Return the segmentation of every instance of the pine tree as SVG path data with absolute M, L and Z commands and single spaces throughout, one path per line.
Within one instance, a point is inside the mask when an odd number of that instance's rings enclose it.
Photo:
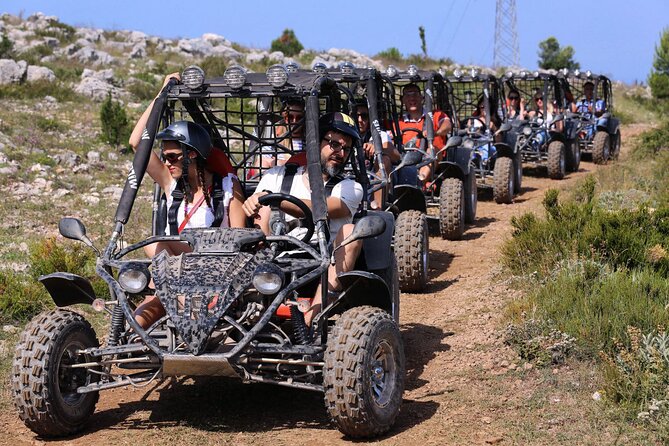
M 104 140 L 110 144 L 117 146 L 123 141 L 128 139 L 129 135 L 129 123 L 127 115 L 120 103 L 112 99 L 111 93 L 109 93 L 106 100 L 101 106 L 100 115 L 101 126 Z
M 539 43 L 539 57 L 538 64 L 540 68 L 547 69 L 554 69 L 558 70 L 564 68 L 572 70 L 580 68 L 580 64 L 573 60 L 575 51 L 572 46 L 561 47 L 557 39 L 552 36 Z
M 653 68 L 649 76 L 648 82 L 651 88 L 652 93 L 655 98 L 662 99 L 669 99 L 669 28 L 666 28 L 661 34 L 659 44 L 655 46 L 655 52 L 653 64 Z

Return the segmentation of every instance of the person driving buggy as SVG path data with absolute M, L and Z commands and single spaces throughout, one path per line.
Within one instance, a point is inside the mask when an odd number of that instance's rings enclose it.
M 424 106 L 424 99 L 419 86 L 414 83 L 409 83 L 403 87 L 402 94 L 402 102 L 405 112 L 399 121 L 400 130 L 413 128 L 424 132 L 425 113 Z M 444 147 L 446 140 L 452 129 L 452 123 L 449 117 L 441 109 L 433 112 L 434 137 L 433 144 L 437 151 Z M 425 185 L 429 182 L 432 176 L 433 165 L 429 164 L 420 168 L 418 175 L 419 180 Z M 403 135 L 403 144 L 407 145 L 412 139 L 419 140 L 419 134 L 412 132 L 405 132 Z
M 168 213 L 164 231 L 167 235 L 179 233 L 186 228 L 219 226 L 224 227 L 244 227 L 246 222 L 242 206 L 244 200 L 241 186 L 231 166 L 223 173 L 209 171 L 207 162 L 214 150 L 209 133 L 201 126 L 191 121 L 176 121 L 157 134 L 156 139 L 161 140 L 162 161 L 155 152 L 151 153 L 146 172 L 161 188 L 165 194 Z M 138 307 L 135 313 L 137 321 L 144 329 L 164 315 L 164 309 L 155 296 L 148 296 Z M 145 246 L 145 252 L 150 258 L 164 250 L 170 255 L 178 255 L 192 250 L 188 243 L 177 241 L 167 241 Z M 129 140 L 130 145 L 135 151 L 139 144 L 153 105 L 153 101 L 137 122 Z M 164 86 L 172 78 L 180 79 L 178 73 L 167 75 Z
M 320 153 L 322 177 L 326 190 L 326 201 L 329 221 L 330 243 L 336 248 L 351 232 L 353 228 L 352 220 L 362 200 L 363 194 L 362 186 L 352 179 L 342 177 L 343 170 L 354 148 L 360 144 L 360 136 L 352 118 L 344 113 L 336 112 L 323 115 L 319 120 Z M 267 194 L 280 192 L 290 194 L 301 200 L 311 209 L 311 195 L 307 170 L 304 166 L 297 167 L 289 161 L 286 165 L 276 167 L 265 172 L 254 193 L 244 202 L 243 207 L 246 216 L 256 219 L 257 224 L 266 234 L 270 233 L 269 225 L 270 209 L 260 204 L 259 199 Z M 335 291 L 342 288 L 336 276 L 340 273 L 353 270 L 363 242 L 359 240 L 351 243 L 338 250 L 335 256 L 335 265 L 330 266 L 328 272 L 329 289 Z M 307 327 L 320 310 L 321 296 L 319 284 L 311 307 L 304 315 Z M 294 205 L 285 201 L 280 206 L 288 222 L 303 216 L 301 210 Z M 299 237 L 303 228 L 295 228 L 288 234 Z

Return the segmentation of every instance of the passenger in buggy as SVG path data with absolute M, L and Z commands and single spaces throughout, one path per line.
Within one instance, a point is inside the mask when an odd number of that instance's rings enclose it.
M 286 134 L 286 137 L 278 143 L 291 150 L 296 154 L 304 150 L 305 139 L 304 124 L 304 102 L 302 98 L 289 98 L 283 101 L 281 113 L 281 120 L 274 125 L 274 131 L 276 138 Z M 262 150 L 263 152 L 261 164 L 263 168 L 267 168 L 284 165 L 293 154 L 277 151 L 275 146 L 263 146 Z
M 320 148 L 322 177 L 326 187 L 326 199 L 328 213 L 331 245 L 336 248 L 344 239 L 350 235 L 353 228 L 352 220 L 362 200 L 363 194 L 362 186 L 352 179 L 343 177 L 342 173 L 354 147 L 360 145 L 360 136 L 352 118 L 345 114 L 337 112 L 323 115 L 319 121 Z M 311 208 L 311 195 L 307 170 L 303 165 L 298 167 L 290 163 L 283 166 L 278 166 L 265 172 L 255 192 L 243 203 L 245 215 L 256 220 L 256 225 L 269 235 L 270 208 L 260 205 L 259 199 L 267 194 L 280 192 L 295 196 Z M 362 247 L 362 240 L 357 240 L 343 247 L 336 252 L 335 265 L 331 265 L 328 272 L 329 289 L 333 291 L 341 290 L 341 286 L 337 278 L 340 273 L 353 270 Z M 319 285 L 310 309 L 303 316 L 308 327 L 321 308 L 321 293 Z M 293 204 L 284 201 L 281 205 L 281 210 L 286 213 L 286 220 L 290 222 L 303 216 L 301 210 Z M 303 228 L 295 228 L 288 234 L 299 238 L 302 234 Z
M 226 172 L 213 172 L 208 169 L 207 161 L 217 149 L 213 148 L 210 136 L 202 126 L 190 121 L 176 121 L 155 136 L 161 141 L 162 162 L 155 152 L 151 153 L 146 172 L 161 188 L 165 194 L 168 212 L 164 231 L 168 235 L 176 235 L 186 228 L 219 226 L 224 227 L 245 227 L 246 220 L 242 207 L 244 199 L 241 186 L 229 162 L 222 162 Z M 148 296 L 138 307 L 135 313 L 136 320 L 143 328 L 147 328 L 166 313 L 156 296 Z M 178 241 L 167 241 L 153 244 L 145 247 L 145 253 L 151 258 L 165 249 L 170 255 L 178 255 L 192 250 L 187 243 Z M 153 106 L 153 102 L 137 122 L 130 138 L 130 144 L 134 151 L 140 142 Z M 164 85 L 172 78 L 179 79 L 179 73 L 173 73 L 166 77 Z M 215 156 L 223 157 L 222 152 Z
M 358 128 L 361 134 L 362 146 L 368 160 L 374 160 L 375 149 L 372 140 L 368 105 L 366 99 L 362 99 L 356 102 L 356 111 Z M 388 175 L 392 171 L 393 165 L 399 163 L 401 159 L 401 155 L 395 146 L 393 142 L 392 134 L 387 130 L 381 129 L 380 134 L 382 145 L 382 157 L 385 171 Z M 374 197 L 370 205 L 372 209 L 379 209 L 383 200 L 383 191 L 380 189 L 374 193 Z M 379 166 L 375 163 L 372 168 L 375 173 L 379 174 L 380 170 Z

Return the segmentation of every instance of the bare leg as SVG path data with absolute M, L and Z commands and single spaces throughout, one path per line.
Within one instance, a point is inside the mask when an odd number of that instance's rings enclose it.
M 362 248 L 362 241 L 358 240 L 349 244 L 338 250 L 335 256 L 335 265 L 330 265 L 328 272 L 328 285 L 329 290 L 334 291 L 338 290 L 342 287 L 337 278 L 337 274 L 353 270 L 354 266 Z M 311 308 L 304 315 L 307 326 L 309 326 L 314 318 L 321 310 L 321 285 L 319 284 L 317 288 Z M 351 232 L 354 226 L 353 224 L 347 224 L 341 228 L 336 237 L 334 246 L 337 247 Z

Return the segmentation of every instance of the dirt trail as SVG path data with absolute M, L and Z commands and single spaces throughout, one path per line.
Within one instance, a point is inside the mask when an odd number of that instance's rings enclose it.
M 390 435 L 371 443 L 387 445 L 432 445 L 523 444 L 523 419 L 532 408 L 528 389 L 542 379 L 525 372 L 514 352 L 504 345 L 500 336 L 503 308 L 513 296 L 499 277 L 499 247 L 508 235 L 511 217 L 540 207 L 544 191 L 549 188 L 566 189 L 599 167 L 584 161 L 579 172 L 570 174 L 562 182 L 525 174 L 522 192 L 511 205 L 499 205 L 487 198 L 479 202 L 476 225 L 468 227 L 463 240 L 453 242 L 431 237 L 431 282 L 426 293 L 402 295 L 401 323 L 408 365 L 407 384 L 402 411 Z M 68 445 L 115 444 L 213 444 L 332 445 L 346 442 L 340 433 L 328 423 L 320 394 L 262 385 L 252 385 L 208 379 L 169 380 L 141 389 L 120 389 L 103 392 L 89 427 L 82 435 L 63 442 Z M 0 413 L 0 444 L 42 444 L 18 419 L 10 409 Z M 623 132 L 623 140 L 640 131 L 641 127 L 630 127 Z

